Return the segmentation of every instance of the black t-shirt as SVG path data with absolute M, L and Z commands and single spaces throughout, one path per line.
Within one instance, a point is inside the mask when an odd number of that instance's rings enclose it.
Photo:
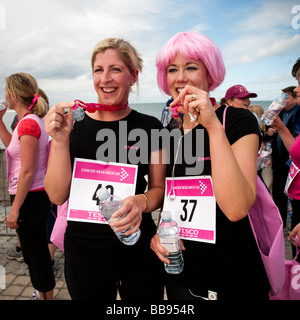
M 216 209 L 216 243 L 214 244 L 185 240 L 184 243 L 186 249 L 184 252 L 184 268 L 182 273 L 177 276 L 173 276 L 187 285 L 194 294 L 204 297 L 208 297 L 208 290 L 214 291 L 218 293 L 218 297 L 224 299 L 237 299 L 253 295 L 257 297 L 261 294 L 267 297 L 268 289 L 268 284 L 265 272 L 251 228 L 247 217 L 237 222 L 230 222 L 217 204 Z M 192 152 L 192 156 L 199 161 L 204 162 L 203 170 L 197 174 L 191 173 L 195 176 L 200 175 L 211 175 L 211 167 L 209 147 L 209 137 L 207 132 L 202 125 L 198 125 L 181 139 L 182 164 L 176 164 L 174 172 L 174 176 L 179 177 L 187 176 L 186 167 L 193 168 L 196 164 L 188 165 L 184 162 L 184 155 Z M 256 134 L 260 136 L 256 118 L 248 110 L 229 107 L 226 114 L 226 121 L 225 130 L 228 140 L 231 145 L 244 136 L 250 134 Z M 204 155 L 203 152 L 197 154 L 196 143 L 196 130 L 204 130 Z M 221 123 L 223 122 L 224 105 L 217 109 L 216 113 Z M 193 148 L 189 149 L 184 147 L 185 140 L 193 141 Z M 172 176 L 173 165 L 168 165 L 168 177 Z M 176 152 L 171 155 L 171 163 L 173 163 Z
M 148 162 L 151 151 L 151 131 L 154 129 L 160 130 L 162 126 L 159 120 L 153 117 L 139 113 L 133 109 L 128 116 L 119 121 L 105 122 L 95 120 L 86 115 L 83 121 L 76 122 L 70 136 L 70 151 L 72 166 L 75 157 L 87 159 L 135 164 L 132 159 L 140 158 L 142 163 L 138 163 L 138 169 L 136 189 L 136 194 L 144 193 L 147 185 L 145 177 L 148 173 Z M 106 267 L 111 269 L 116 268 L 116 272 L 120 271 L 125 272 L 137 272 L 137 269 L 142 266 L 157 263 L 158 259 L 150 248 L 150 241 L 154 234 L 156 227 L 150 213 L 143 213 L 142 221 L 140 226 L 141 232 L 140 238 L 136 244 L 132 246 L 128 246 L 121 243 L 108 225 L 91 223 L 68 221 L 68 225 L 65 238 L 65 247 L 68 252 L 74 256 L 87 262 Z

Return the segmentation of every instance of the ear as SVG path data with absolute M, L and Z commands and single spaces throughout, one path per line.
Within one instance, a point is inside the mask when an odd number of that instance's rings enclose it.
M 131 85 L 133 86 L 137 81 L 138 80 L 139 70 L 137 69 L 135 69 L 132 75 Z
M 208 75 L 208 83 L 210 86 L 213 82 L 213 79 L 209 73 Z
M 233 103 L 231 99 L 228 99 L 226 102 L 227 105 L 229 106 L 233 106 Z

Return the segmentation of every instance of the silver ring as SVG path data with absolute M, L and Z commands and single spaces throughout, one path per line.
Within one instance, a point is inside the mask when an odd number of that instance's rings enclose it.
M 196 99 L 196 95 L 194 94 L 191 95 L 192 101 L 195 101 Z

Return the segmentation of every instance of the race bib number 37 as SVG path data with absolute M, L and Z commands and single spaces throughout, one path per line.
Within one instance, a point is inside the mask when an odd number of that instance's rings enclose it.
M 211 177 L 206 177 L 198 176 L 196 177 L 172 178 L 166 178 L 166 185 L 164 206 L 163 210 L 171 211 L 173 219 L 176 221 L 179 227 L 180 237 L 182 239 L 211 243 L 215 243 L 216 239 L 216 201 L 213 192 Z
M 117 163 L 112 163 L 76 158 L 75 160 L 69 201 L 69 207 L 67 219 L 73 221 L 100 223 L 107 223 L 103 216 L 99 211 L 99 200 L 96 195 L 98 190 L 101 188 L 107 188 L 110 194 L 114 194 L 118 196 L 122 199 L 135 194 L 137 171 L 137 166 Z

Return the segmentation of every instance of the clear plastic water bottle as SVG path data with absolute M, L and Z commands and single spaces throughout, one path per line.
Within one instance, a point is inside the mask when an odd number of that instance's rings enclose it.
M 99 210 L 108 223 L 110 224 L 114 221 L 123 218 L 126 214 L 123 215 L 119 218 L 112 218 L 113 213 L 122 207 L 123 204 L 120 198 L 116 196 L 112 195 L 111 196 L 106 188 L 102 188 L 97 191 L 97 196 L 100 201 Z M 125 234 L 129 229 L 125 231 L 116 232 L 114 231 L 119 240 L 123 243 L 127 245 L 134 245 L 139 239 L 141 232 L 139 228 L 135 233 L 127 236 Z
M 170 274 L 178 274 L 182 272 L 184 266 L 184 262 L 180 243 L 178 226 L 176 222 L 172 218 L 170 211 L 163 211 L 161 214 L 161 221 L 158 230 L 158 232 L 162 246 L 169 251 L 169 256 L 166 257 L 170 260 L 170 264 L 164 264 L 166 272 Z
M 286 100 L 288 96 L 288 94 L 284 93 L 282 95 L 274 100 L 269 107 L 264 113 L 261 118 L 262 121 L 267 125 L 271 125 L 272 123 L 276 117 L 282 110 L 284 108 L 286 104 Z
M 71 114 L 74 121 L 78 122 L 83 120 L 85 116 L 85 113 L 83 108 L 79 106 L 75 109 L 73 109 Z
M 271 158 L 272 152 L 271 143 L 267 143 L 262 150 L 260 155 L 257 167 L 258 170 L 263 169 L 265 169 L 267 165 Z
M 4 100 L 0 100 L 0 111 L 1 111 L 8 107 L 6 102 Z
M 182 121 L 181 116 L 180 118 L 178 111 L 177 113 L 178 106 L 174 106 L 176 107 L 173 107 L 173 111 L 171 121 L 170 119 L 169 125 L 170 129 L 176 129 L 176 128 L 180 129 L 182 126 Z
M 169 106 L 170 104 L 173 100 L 174 99 L 169 99 L 166 104 L 166 105 L 163 110 L 162 113 L 161 120 L 161 124 L 162 122 L 163 127 L 167 127 L 167 126 L 172 118 L 172 111 L 169 110 Z

